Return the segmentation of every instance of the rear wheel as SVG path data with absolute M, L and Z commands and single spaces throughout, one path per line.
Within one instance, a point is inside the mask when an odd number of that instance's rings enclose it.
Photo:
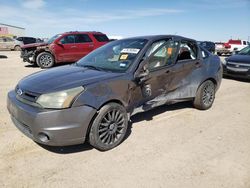
M 42 68 L 49 68 L 53 66 L 54 66 L 54 59 L 53 55 L 47 52 L 43 52 L 41 53 L 37 56 L 36 61 L 37 65 L 41 67 Z
M 203 82 L 198 89 L 196 96 L 193 103 L 194 107 L 201 110 L 205 110 L 209 109 L 212 105 L 214 101 L 215 97 L 215 84 L 210 80 L 206 80 L 208 81 Z
M 17 46 L 14 47 L 14 50 L 17 51 L 21 51 L 21 47 L 17 45 Z
M 127 130 L 128 124 L 128 120 L 127 113 L 124 107 L 116 103 L 109 103 L 107 104 L 101 108 L 98 114 L 94 120 L 91 127 L 89 135 L 89 143 L 94 147 L 99 150 L 105 151 L 113 148 L 120 144 L 123 140 Z

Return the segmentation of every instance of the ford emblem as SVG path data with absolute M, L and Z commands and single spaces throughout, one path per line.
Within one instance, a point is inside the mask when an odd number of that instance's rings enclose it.
M 20 97 L 23 93 L 23 92 L 20 88 L 17 90 L 17 93 Z

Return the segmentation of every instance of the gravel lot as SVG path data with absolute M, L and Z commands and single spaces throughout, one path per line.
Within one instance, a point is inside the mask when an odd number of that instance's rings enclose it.
M 161 107 L 146 113 L 139 114 L 133 117 L 131 131 L 125 141 L 119 147 L 107 152 L 97 151 L 86 144 L 67 147 L 43 147 L 30 140 L 17 130 L 11 121 L 6 106 L 6 100 L 7 92 L 15 87 L 16 83 L 24 76 L 40 70 L 22 62 L 19 56 L 20 52 L 0 52 L 0 55 L 7 55 L 9 59 L 0 59 L 0 162 L 0 187 L 111 187 L 141 187 L 202 188 L 222 187 L 229 188 L 250 188 L 250 83 L 237 80 L 223 79 L 221 87 L 217 94 L 213 107 L 207 111 L 194 110 L 189 103 L 184 103 Z

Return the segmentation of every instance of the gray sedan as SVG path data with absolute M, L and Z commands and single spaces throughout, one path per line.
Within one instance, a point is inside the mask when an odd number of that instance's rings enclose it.
M 198 46 L 197 41 L 179 36 L 165 35 L 157 35 L 124 39 L 111 42 L 94 51 L 74 64 L 51 69 L 33 74 L 24 78 L 19 82 L 14 90 L 9 92 L 7 106 L 12 119 L 17 128 L 33 140 L 42 144 L 56 146 L 70 145 L 88 142 L 94 147 L 100 150 L 109 150 L 120 144 L 123 140 L 128 128 L 128 121 L 132 115 L 149 110 L 161 105 L 174 103 L 182 101 L 192 101 L 195 108 L 202 110 L 209 109 L 212 105 L 221 82 L 222 74 L 222 66 L 219 57 L 212 54 Z

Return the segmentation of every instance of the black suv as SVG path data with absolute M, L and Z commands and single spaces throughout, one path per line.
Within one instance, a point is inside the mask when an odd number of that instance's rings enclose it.
M 30 37 L 19 37 L 15 39 L 22 42 L 23 42 L 24 45 L 28 44 L 37 43 L 38 42 L 36 38 Z
M 208 41 L 199 41 L 198 44 L 209 51 L 211 53 L 215 54 L 215 43 Z
M 146 36 L 113 41 L 95 50 L 74 64 L 39 72 L 26 77 L 19 82 L 15 90 L 8 92 L 8 109 L 14 123 L 22 132 L 35 141 L 47 145 L 69 145 L 82 143 L 87 139 L 92 146 L 100 150 L 109 150 L 121 143 L 126 133 L 130 117 L 137 113 L 149 110 L 158 106 L 183 101 L 192 101 L 195 107 L 202 110 L 210 109 L 215 98 L 215 94 L 221 83 L 222 69 L 219 57 L 213 55 L 203 48 L 198 46 L 195 40 L 178 36 L 166 35 L 159 36 Z

